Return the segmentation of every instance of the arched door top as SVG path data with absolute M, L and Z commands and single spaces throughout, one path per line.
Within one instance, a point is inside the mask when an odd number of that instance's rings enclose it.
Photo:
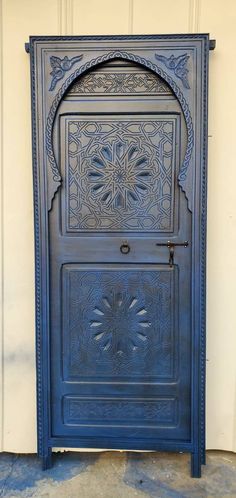
M 193 125 L 190 110 L 186 100 L 182 92 L 177 84 L 170 75 L 165 72 L 159 65 L 153 63 L 151 60 L 126 51 L 112 51 L 90 60 L 76 69 L 64 82 L 57 92 L 55 96 L 48 114 L 46 129 L 46 150 L 52 173 L 53 181 L 55 184 L 51 201 L 61 182 L 61 177 L 53 150 L 52 135 L 53 126 L 56 114 L 61 101 L 65 95 L 68 89 L 76 79 L 90 70 L 103 63 L 117 59 L 134 62 L 150 70 L 162 78 L 171 88 L 180 104 L 185 118 L 187 130 L 187 145 L 184 159 L 180 169 L 179 178 L 179 184 L 183 191 L 186 193 L 185 183 L 189 164 L 191 158 L 194 142 L 194 136 Z

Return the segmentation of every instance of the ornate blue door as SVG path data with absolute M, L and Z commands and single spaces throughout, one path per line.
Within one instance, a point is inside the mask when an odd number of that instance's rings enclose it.
M 42 164 L 39 176 L 44 184 L 39 186 L 41 203 L 47 191 L 49 212 L 39 235 L 39 243 L 43 248 L 43 230 L 46 250 L 43 261 L 47 264 L 45 297 L 46 319 L 38 348 L 38 366 L 44 369 L 38 375 L 49 395 L 39 386 L 39 392 L 46 400 L 39 407 L 39 423 L 43 413 L 47 418 L 39 432 L 40 453 L 48 466 L 51 446 L 139 449 L 160 449 L 189 451 L 192 455 L 192 475 L 200 475 L 201 450 L 204 446 L 200 424 L 201 399 L 195 389 L 205 389 L 198 372 L 204 355 L 203 340 L 194 325 L 193 304 L 196 300 L 195 289 L 204 284 L 194 273 L 199 254 L 196 223 L 201 201 L 201 171 L 194 169 L 201 159 L 200 149 L 194 146 L 194 129 L 190 108 L 194 82 L 195 61 L 202 58 L 202 48 L 208 49 L 208 37 L 197 35 L 192 48 L 164 49 L 160 38 L 154 52 L 144 37 L 140 44 L 149 55 L 147 59 L 121 50 L 91 60 L 89 53 L 95 42 L 92 37 L 87 50 L 85 40 L 71 42 L 71 51 L 58 39 L 56 47 L 50 39 L 32 38 L 31 53 L 38 59 L 40 46 L 51 72 L 46 71 L 49 82 L 47 93 L 49 113 L 42 109 L 44 126 L 38 125 L 36 144 L 44 134 L 46 141 L 39 160 Z M 196 140 L 204 146 L 204 136 L 199 128 L 201 103 L 205 94 L 204 86 L 198 109 L 194 108 Z M 199 302 L 195 311 L 199 328 L 200 311 Z M 89 57 L 89 61 L 81 71 L 82 59 Z M 130 42 L 133 52 L 137 42 L 134 36 Z M 44 78 L 41 65 L 36 78 Z M 45 169 L 45 159 L 50 169 Z M 149 63 L 153 56 L 156 63 Z M 45 355 L 42 361 L 39 351 Z M 189 103 L 183 93 L 189 96 Z

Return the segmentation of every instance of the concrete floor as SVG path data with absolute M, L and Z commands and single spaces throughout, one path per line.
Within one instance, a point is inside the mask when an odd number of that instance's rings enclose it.
M 189 475 L 189 455 L 183 454 L 121 452 L 86 453 L 77 453 L 71 452 L 54 454 L 54 468 L 45 472 L 41 471 L 40 462 L 35 455 L 16 455 L 4 453 L 0 455 L 0 496 L 10 498 L 17 497 L 62 498 L 145 498 L 149 497 L 160 498 L 211 498 L 215 497 L 236 498 L 236 454 L 217 451 L 207 451 L 207 465 L 203 467 L 203 475 L 201 479 L 191 479 Z

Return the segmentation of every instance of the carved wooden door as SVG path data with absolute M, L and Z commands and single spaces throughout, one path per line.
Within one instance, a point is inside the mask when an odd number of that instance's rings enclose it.
M 176 50 L 171 36 L 172 49 L 163 47 L 163 40 L 155 38 L 155 52 L 145 38 L 139 43 L 148 54 L 147 60 L 133 53 L 137 40 L 130 38 L 131 54 L 120 48 L 115 52 L 107 51 L 101 41 L 101 54 L 97 55 L 96 42 L 92 37 L 86 48 L 85 39 L 71 41 L 32 38 L 30 52 L 35 54 L 38 66 L 32 70 L 33 77 L 46 79 L 48 113 L 42 104 L 43 127 L 38 123 L 36 144 L 45 139 L 45 146 L 39 151 L 41 167 L 35 166 L 40 179 L 39 191 L 41 203 L 47 191 L 49 212 L 42 208 L 41 229 L 36 240 L 43 252 L 41 263 L 45 264 L 46 294 L 38 296 L 46 314 L 42 335 L 38 335 L 38 368 L 43 367 L 43 378 L 38 372 L 38 379 L 47 387 L 48 397 L 39 384 L 39 395 L 47 396 L 39 408 L 39 420 L 44 415 L 43 430 L 39 426 L 39 442 L 45 466 L 49 465 L 51 446 L 139 449 L 167 449 L 189 451 L 192 455 L 192 475 L 200 475 L 201 449 L 203 445 L 198 416 L 196 427 L 194 407 L 200 410 L 200 400 L 192 379 L 203 389 L 197 370 L 200 364 L 200 336 L 193 327 L 194 285 L 200 286 L 194 275 L 196 261 L 193 255 L 193 246 L 196 242 L 196 204 L 200 209 L 200 172 L 195 173 L 200 149 L 194 149 L 194 130 L 189 104 L 183 94 L 192 96 L 194 84 L 193 76 L 195 60 L 203 58 L 202 50 L 208 51 L 208 38 L 198 34 L 191 50 L 180 46 Z M 199 114 L 196 119 L 196 139 L 204 145 Z M 93 62 L 89 49 L 96 52 Z M 200 104 L 194 113 L 201 113 Z M 117 40 L 111 44 L 124 44 Z

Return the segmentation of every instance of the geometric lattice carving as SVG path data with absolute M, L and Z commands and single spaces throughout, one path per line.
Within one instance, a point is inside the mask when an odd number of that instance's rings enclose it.
M 65 396 L 64 401 L 64 419 L 66 423 L 81 425 L 91 422 L 95 425 L 97 424 L 106 426 L 107 421 L 111 421 L 113 426 L 120 425 L 125 423 L 131 425 L 139 425 L 156 426 L 161 423 L 163 426 L 176 422 L 176 401 L 174 398 L 152 399 L 148 399 L 148 401 L 136 399 L 108 399 L 100 398 L 85 399 L 78 397 Z
M 69 206 L 67 214 L 67 231 L 136 231 L 146 231 L 169 232 L 173 230 L 174 180 L 175 158 L 175 119 L 170 117 L 150 120 L 141 119 L 127 120 L 108 119 L 92 121 L 81 121 L 77 120 L 69 121 L 68 128 L 66 170 L 66 205 Z
M 72 85 L 67 95 L 74 94 L 130 94 L 141 94 L 145 93 L 154 94 L 173 94 L 169 86 L 162 79 L 150 72 L 143 72 L 139 71 L 133 72 L 123 71 L 119 70 L 119 72 L 91 72 L 82 77 Z
M 63 297 L 64 331 L 64 339 L 67 352 L 64 362 L 66 377 L 75 378 L 96 376 L 94 377 L 133 377 L 142 376 L 165 377 L 169 378 L 173 376 L 174 352 L 175 348 L 174 333 L 174 272 L 168 267 L 157 271 L 141 270 L 94 270 L 84 271 L 68 266 L 63 269 L 63 288 L 68 289 Z

